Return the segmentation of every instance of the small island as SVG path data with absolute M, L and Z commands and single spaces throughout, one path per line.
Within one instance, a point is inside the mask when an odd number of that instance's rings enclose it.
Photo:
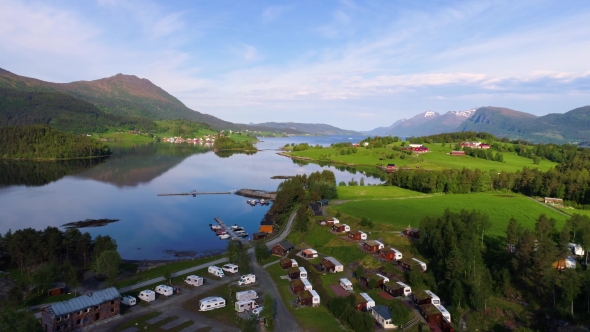
M 102 157 L 107 156 L 111 154 L 109 147 L 100 142 L 85 136 L 62 132 L 54 129 L 46 125 L 30 125 L 28 126 L 8 127 L 0 128 L 0 159 L 33 160 L 59 160 Z

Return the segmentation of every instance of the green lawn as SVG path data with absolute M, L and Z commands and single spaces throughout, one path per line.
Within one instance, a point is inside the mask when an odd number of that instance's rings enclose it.
M 586 210 L 570 208 L 564 208 L 559 210 L 567 214 L 572 215 L 577 214 L 585 216 L 590 217 L 590 210 Z
M 423 193 L 401 188 L 396 186 L 338 186 L 337 188 L 339 200 L 371 199 L 385 198 L 406 197 L 423 196 Z
M 489 215 L 492 225 L 487 235 L 504 236 L 506 227 L 510 218 L 514 217 L 527 228 L 533 228 L 536 220 L 542 213 L 557 220 L 556 226 L 560 230 L 567 218 L 552 209 L 543 206 L 524 196 L 483 193 L 484 194 L 460 194 L 446 195 L 442 194 L 410 198 L 383 200 L 370 200 L 349 202 L 331 207 L 336 211 L 357 217 L 368 217 L 375 223 L 390 225 L 400 230 L 408 226 L 418 227 L 425 216 L 440 216 L 447 208 L 454 212 L 458 212 L 463 209 L 469 210 L 476 209 Z
M 162 312 L 152 312 L 128 321 L 118 326 L 115 331 L 122 331 L 131 327 L 136 327 L 142 330 L 156 331 L 177 332 L 185 329 L 194 324 L 194 321 L 187 321 L 179 325 L 167 330 L 160 327 L 166 324 L 179 318 L 176 316 L 171 316 L 152 324 L 147 323 L 147 321 L 155 317 L 159 316 Z
M 478 168 L 485 171 L 492 170 L 514 172 L 519 170 L 526 166 L 530 168 L 538 168 L 545 171 L 558 165 L 547 160 L 542 160 L 539 165 L 535 165 L 532 159 L 521 157 L 515 153 L 503 152 L 504 163 L 466 156 L 451 156 L 448 154 L 453 148 L 448 144 L 445 148 L 440 144 L 425 144 L 431 151 L 424 154 L 415 154 L 404 159 L 397 158 L 391 159 L 386 158 L 393 153 L 399 153 L 389 148 L 382 148 L 368 149 L 359 147 L 356 153 L 348 155 L 340 155 L 338 149 L 334 148 L 313 149 L 291 152 L 291 155 L 309 158 L 316 160 L 320 159 L 320 156 L 329 156 L 327 160 L 339 163 L 359 165 L 381 165 L 393 163 L 399 166 L 408 166 L 413 168 L 417 166 L 423 169 L 438 170 L 452 168 L 460 169 L 464 168 L 474 169 Z

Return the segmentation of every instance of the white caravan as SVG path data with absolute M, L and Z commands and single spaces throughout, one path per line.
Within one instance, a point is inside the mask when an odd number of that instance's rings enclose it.
M 138 298 L 147 302 L 150 302 L 155 300 L 155 292 L 151 290 L 144 290 L 139 293 Z
M 430 296 L 431 300 L 431 304 L 434 305 L 439 305 L 441 304 L 440 299 L 437 295 L 432 292 L 428 290 L 423 291 L 429 296 Z
M 301 279 L 301 280 L 304 285 L 304 289 L 307 290 L 311 291 L 313 289 L 312 284 L 307 280 L 309 279 Z
M 240 313 L 245 311 L 249 311 L 258 307 L 258 304 L 253 300 L 243 300 L 241 301 L 237 301 L 235 304 L 235 308 L 236 312 Z
M 159 285 L 155 288 L 155 292 L 162 295 L 166 296 L 170 296 L 173 295 L 173 291 L 174 292 L 172 287 L 165 285 Z
M 391 280 L 387 277 L 381 274 L 377 273 L 376 272 L 376 276 L 380 277 L 383 281 L 383 283 L 386 283 L 390 281 Z
M 299 267 L 300 273 L 299 278 L 302 279 L 306 279 L 307 277 L 307 272 L 305 268 L 303 267 Z
M 316 307 L 320 305 L 320 297 L 318 293 L 314 290 L 311 290 L 310 292 L 312 296 L 312 306 Z
M 206 311 L 213 310 L 219 308 L 225 307 L 226 305 L 226 301 L 221 297 L 208 297 L 201 299 L 199 302 L 199 311 Z
M 390 248 L 394 253 L 394 258 L 396 261 L 402 259 L 403 257 L 402 253 L 398 250 L 394 248 Z
M 256 278 L 254 274 L 248 274 L 246 275 L 242 275 L 238 281 L 238 285 L 245 285 L 250 284 L 256 282 Z
M 185 282 L 186 283 L 193 286 L 198 286 L 196 287 L 203 285 L 204 281 L 203 277 L 198 276 L 194 275 L 190 275 L 186 277 Z
M 261 306 L 258 307 L 252 310 L 252 314 L 258 316 L 259 316 L 263 309 L 263 307 Z
M 360 293 L 360 295 L 366 302 L 366 309 L 367 311 L 373 307 L 375 306 L 375 301 L 366 293 Z
M 407 297 L 412 294 L 412 292 L 411 287 L 401 282 L 395 282 L 399 285 L 403 287 L 403 293 L 405 297 Z
M 223 278 L 225 275 L 223 271 L 220 267 L 214 266 L 209 266 L 208 269 L 208 273 L 209 273 L 213 275 L 218 277 Z
M 412 260 L 416 261 L 421 267 L 423 272 L 424 272 L 427 270 L 427 266 L 426 263 L 423 262 L 415 258 L 412 258 Z
M 248 291 L 237 292 L 236 295 L 236 299 L 237 301 L 250 300 L 254 300 L 258 298 L 258 294 L 253 290 L 246 290 Z
M 298 267 L 298 263 L 295 259 L 291 259 L 291 267 Z
M 226 272 L 233 273 L 237 273 L 238 271 L 238 266 L 234 264 L 225 264 L 224 266 L 223 264 L 222 270 Z
M 122 303 L 128 306 L 132 306 L 136 304 L 136 298 L 132 296 L 127 295 L 122 297 L 121 302 Z
M 451 316 L 447 309 L 444 306 L 440 305 L 435 305 L 435 306 L 439 311 L 442 315 L 445 320 L 449 323 L 451 323 Z
M 345 278 L 341 278 L 343 279 L 340 279 L 340 285 L 343 289 L 347 291 L 351 291 L 353 290 L 353 286 L 351 281 Z
M 584 254 L 584 252 L 583 247 L 582 247 L 578 244 L 573 243 L 569 243 L 568 246 L 571 251 L 574 255 L 581 256 L 585 255 Z

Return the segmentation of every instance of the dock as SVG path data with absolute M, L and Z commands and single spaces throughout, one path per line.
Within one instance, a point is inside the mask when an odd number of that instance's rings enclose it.
M 238 237 L 234 231 L 233 229 L 232 229 L 228 226 L 218 217 L 214 217 L 214 220 L 229 234 L 231 238 L 229 239 L 233 240 L 238 239 L 236 240 L 242 241 L 242 238 Z
M 191 196 L 196 197 L 198 195 L 215 195 L 228 194 L 232 194 L 232 191 L 222 192 L 199 192 L 194 191 L 190 192 L 180 193 L 160 194 L 157 194 L 157 196 L 188 196 L 193 195 Z
M 236 195 L 238 195 L 250 198 L 255 198 L 269 200 L 275 200 L 276 198 L 276 192 L 269 192 L 264 190 L 248 189 L 240 189 L 235 192 Z

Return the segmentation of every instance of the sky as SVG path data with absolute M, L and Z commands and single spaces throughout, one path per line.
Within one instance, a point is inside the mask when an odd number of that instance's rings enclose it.
M 31 1 L 0 0 L 0 67 L 17 74 L 53 82 L 92 80 L 123 73 L 149 79 L 194 110 L 237 123 L 286 122 L 325 123 L 351 130 L 370 130 L 430 110 L 438 112 L 461 111 L 483 106 L 499 106 L 539 115 L 564 112 L 590 104 L 590 1 L 467 1 L 347 0 L 255 1 L 151 1 L 147 0 Z

